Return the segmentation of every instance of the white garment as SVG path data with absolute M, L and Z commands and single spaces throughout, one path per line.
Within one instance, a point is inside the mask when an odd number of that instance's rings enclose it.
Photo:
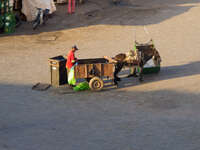
M 144 66 L 144 68 L 148 68 L 155 67 L 156 66 L 152 58 L 151 60 L 150 58 L 149 62 L 148 60 Z
M 56 7 L 53 0 L 22 0 L 22 11 L 26 17 L 27 19 L 27 21 L 33 21 L 36 17 L 37 12 L 37 8 L 48 9 L 50 10 L 50 14 L 54 12 L 55 10 L 56 12 Z

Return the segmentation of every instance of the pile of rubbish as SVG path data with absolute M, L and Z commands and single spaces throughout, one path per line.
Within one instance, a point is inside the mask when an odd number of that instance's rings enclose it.
M 29 21 L 34 21 L 38 13 L 38 9 L 40 8 L 40 9 L 44 10 L 48 9 L 49 10 L 49 14 L 51 14 L 56 11 L 56 7 L 54 1 L 52 0 L 22 0 L 22 7 L 21 12 L 26 16 L 26 20 Z
M 80 83 L 73 88 L 74 91 L 81 91 L 90 90 L 90 88 L 88 82 L 82 82 Z

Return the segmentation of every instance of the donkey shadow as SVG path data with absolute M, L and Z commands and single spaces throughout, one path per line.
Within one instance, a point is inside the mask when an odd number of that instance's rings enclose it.
M 142 84 L 147 84 L 153 82 L 161 81 L 165 80 L 169 80 L 171 79 L 184 77 L 196 75 L 200 74 L 200 61 L 194 61 L 196 62 L 191 62 L 187 64 L 171 66 L 167 66 L 161 67 L 161 69 L 159 73 L 145 74 L 144 75 L 144 81 L 142 82 L 140 82 L 138 77 L 131 77 L 127 78 L 128 73 L 129 75 L 129 70 L 126 69 L 121 72 L 120 74 L 121 80 L 119 83 L 118 88 L 123 88 L 127 87 L 136 86 Z M 109 89 L 114 89 L 117 87 L 112 87 L 112 88 Z M 109 86 L 111 87 L 111 85 Z

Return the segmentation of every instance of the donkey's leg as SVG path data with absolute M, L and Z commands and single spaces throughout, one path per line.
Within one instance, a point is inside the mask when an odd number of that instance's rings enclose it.
M 144 81 L 143 80 L 143 68 L 144 67 L 140 68 L 139 79 L 140 82 Z
M 116 82 L 122 80 L 117 76 L 118 74 L 122 69 L 124 65 L 123 63 L 118 62 L 115 66 L 114 76 L 114 80 L 115 84 Z
M 127 77 L 127 78 L 132 77 L 138 77 L 137 72 L 137 68 L 138 67 L 134 66 L 130 68 L 130 73 Z

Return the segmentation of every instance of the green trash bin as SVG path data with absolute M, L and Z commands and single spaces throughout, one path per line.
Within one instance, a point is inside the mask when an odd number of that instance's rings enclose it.
M 49 58 L 50 71 L 51 81 L 51 85 L 55 87 L 59 87 L 61 85 L 67 84 L 67 73 L 66 64 L 66 60 L 63 56 L 59 55 L 61 56 L 57 56 L 55 57 Z
M 4 20 L 5 20 L 4 31 L 4 32 L 8 34 L 11 33 L 15 32 L 15 28 L 16 24 L 15 15 L 12 13 L 6 13 L 4 17 L 5 17 Z
M 4 16 L 0 14 L 0 28 L 3 28 L 4 26 Z
M 0 0 L 0 32 L 3 33 L 7 33 L 7 34 L 15 32 L 15 28 L 16 24 L 15 15 L 13 11 L 13 7 L 11 6 L 10 5 L 10 1 L 8 0 Z
M 3 1 L 0 0 L 0 33 L 3 33 L 4 31 L 4 5 Z

